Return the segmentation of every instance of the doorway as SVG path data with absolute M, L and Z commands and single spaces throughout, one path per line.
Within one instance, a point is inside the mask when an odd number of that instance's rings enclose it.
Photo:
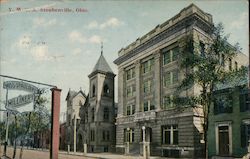
M 223 156 L 227 156 L 229 155 L 229 151 L 230 147 L 228 146 L 230 146 L 229 141 L 229 126 L 220 126 L 218 127 L 219 135 L 218 133 L 219 141 L 219 155 Z

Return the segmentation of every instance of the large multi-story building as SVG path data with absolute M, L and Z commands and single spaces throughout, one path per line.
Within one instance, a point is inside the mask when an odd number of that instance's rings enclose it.
M 179 67 L 181 57 L 180 52 L 185 48 L 187 36 L 191 37 L 192 42 L 199 44 L 201 54 L 205 49 L 207 44 L 212 41 L 211 35 L 213 27 L 212 16 L 199 8 L 193 4 L 183 9 L 176 15 L 162 24 L 158 25 L 152 30 L 125 48 L 121 49 L 118 54 L 118 58 L 114 62 L 118 67 L 118 111 L 116 123 L 116 148 L 117 152 L 124 152 L 128 146 L 132 154 L 142 154 L 142 140 L 145 137 L 146 142 L 150 142 L 150 151 L 151 155 L 157 155 L 171 157 L 193 157 L 202 155 L 203 144 L 202 115 L 199 108 L 185 107 L 176 107 L 172 99 L 177 87 L 184 78 L 185 70 L 180 70 Z M 181 93 L 182 96 L 193 96 L 199 92 L 199 88 L 193 87 Z M 240 67 L 241 63 L 233 58 L 229 64 L 232 67 Z M 145 129 L 145 136 L 143 134 Z

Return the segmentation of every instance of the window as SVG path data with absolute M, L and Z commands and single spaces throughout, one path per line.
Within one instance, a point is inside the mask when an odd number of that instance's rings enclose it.
M 228 92 L 224 92 L 226 93 L 220 93 L 215 96 L 214 103 L 214 112 L 215 116 L 216 114 L 227 113 L 231 113 L 233 112 L 232 99 L 232 94 Z
M 134 129 L 132 128 L 133 129 L 130 128 L 128 129 L 124 129 L 124 142 L 130 142 L 130 143 L 134 142 Z
M 172 85 L 176 84 L 179 80 L 179 74 L 178 70 L 172 70 L 174 71 L 166 72 L 164 75 L 164 86 L 167 87 L 171 85 Z
M 205 44 L 202 42 L 200 42 L 200 51 L 201 57 L 205 57 Z
M 93 85 L 92 88 L 92 97 L 95 97 L 95 85 Z
M 110 90 L 107 84 L 105 84 L 104 87 L 104 96 L 107 96 L 110 92 Z
M 235 70 L 238 70 L 238 64 L 235 60 Z
M 166 126 L 162 126 L 162 142 L 163 144 L 172 145 L 178 145 L 178 125 L 164 125 Z
M 153 64 L 153 59 L 151 59 L 147 61 L 142 64 L 143 69 L 143 73 L 146 73 L 152 70 Z
M 127 80 L 129 80 L 135 77 L 135 68 L 130 68 L 132 69 L 127 70 L 126 74 Z
M 178 59 L 179 49 L 180 48 L 176 47 L 170 50 L 165 50 L 167 51 L 163 50 L 163 65 L 165 65 L 169 63 L 177 60 Z
M 240 111 L 242 112 L 246 111 L 250 111 L 250 94 L 249 96 L 248 91 L 242 91 L 240 94 L 240 101 L 239 99 L 240 103 Z
M 248 124 L 242 123 L 241 126 L 241 147 L 243 148 L 247 148 L 248 144 L 248 142 L 250 139 L 250 124 Z
M 151 110 L 154 110 L 155 108 L 155 106 L 151 104 L 151 101 L 149 100 L 145 102 L 144 103 L 144 108 L 143 106 L 144 110 L 143 108 L 144 112 Z
M 143 87 L 143 92 L 146 94 L 150 92 L 151 92 L 151 86 L 152 88 L 151 82 L 152 81 L 148 80 L 144 82 Z
M 128 105 L 127 108 L 127 115 L 133 115 L 135 112 L 135 105 Z
M 109 119 L 109 110 L 106 106 L 104 109 L 103 119 L 106 121 L 110 120 Z
M 229 69 L 231 72 L 232 68 L 232 61 L 230 57 L 229 59 Z
M 109 131 L 103 130 L 103 134 L 102 132 L 103 136 L 102 138 L 103 140 L 104 141 L 109 141 L 110 139 L 110 132 Z
M 68 124 L 71 125 L 71 115 L 68 115 Z
M 127 97 L 131 97 L 135 95 L 135 90 L 136 92 L 135 88 L 135 85 L 130 85 L 132 86 L 128 86 L 127 89 Z
M 165 96 L 164 99 L 163 104 L 164 108 L 162 109 L 166 109 L 171 108 L 174 106 L 173 98 L 173 95 L 169 95 L 171 96 Z
M 92 130 L 90 132 L 90 141 L 95 141 L 95 132 L 96 131 Z
M 92 108 L 91 113 L 92 117 L 92 121 L 94 121 L 95 116 L 95 112 L 94 108 Z

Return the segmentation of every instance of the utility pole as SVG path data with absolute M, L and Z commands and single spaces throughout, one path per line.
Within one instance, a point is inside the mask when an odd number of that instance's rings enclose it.
M 9 111 L 6 111 L 7 118 L 6 119 L 6 132 L 5 137 L 4 150 L 4 154 L 2 155 L 6 156 L 8 141 L 8 136 L 9 122 Z M 9 107 L 8 106 L 8 88 L 6 91 L 6 101 L 5 108 Z
M 76 115 L 74 113 L 74 153 L 76 153 Z

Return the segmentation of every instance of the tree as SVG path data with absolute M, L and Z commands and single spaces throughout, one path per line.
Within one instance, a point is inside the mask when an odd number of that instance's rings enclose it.
M 180 68 L 185 69 L 185 78 L 184 78 L 176 92 L 178 95 L 182 91 L 188 90 L 194 86 L 199 88 L 200 93 L 191 97 L 183 97 L 177 96 L 174 102 L 184 105 L 190 105 L 194 107 L 202 107 L 203 120 L 204 142 L 205 157 L 208 158 L 208 144 L 207 137 L 210 105 L 211 105 L 214 99 L 214 91 L 219 83 L 224 82 L 230 82 L 235 83 L 242 78 L 246 77 L 247 70 L 245 66 L 238 69 L 227 69 L 225 62 L 231 60 L 236 56 L 240 49 L 238 43 L 233 46 L 228 43 L 228 39 L 229 35 L 225 35 L 223 30 L 223 26 L 220 22 L 213 30 L 211 42 L 208 43 L 206 49 L 198 42 L 194 41 L 192 35 L 186 38 L 186 45 L 183 50 L 181 55 L 182 57 L 180 64 Z M 200 48 L 203 47 L 203 49 Z

